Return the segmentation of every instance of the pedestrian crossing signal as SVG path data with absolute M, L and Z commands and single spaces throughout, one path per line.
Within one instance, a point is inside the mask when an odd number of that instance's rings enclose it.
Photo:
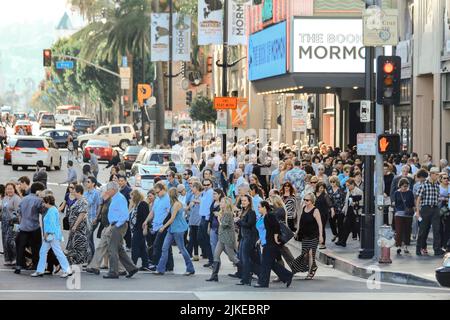
M 400 135 L 396 134 L 383 134 L 378 137 L 378 152 L 381 154 L 396 154 L 400 153 Z

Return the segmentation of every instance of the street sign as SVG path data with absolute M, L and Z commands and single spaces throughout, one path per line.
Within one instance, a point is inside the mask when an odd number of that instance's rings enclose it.
M 376 133 L 358 133 L 357 136 L 357 154 L 363 156 L 375 156 L 377 153 L 377 137 Z
M 231 109 L 233 110 L 237 108 L 237 98 L 235 97 L 215 97 L 214 100 L 214 108 L 217 110 L 226 110 Z
M 126 68 L 122 67 L 120 69 L 120 77 L 123 78 L 129 78 L 127 79 L 131 78 L 131 68 L 127 67 Z
M 142 106 L 144 105 L 144 101 L 152 96 L 152 89 L 150 85 L 148 84 L 138 84 L 138 94 L 137 92 L 138 97 L 138 101 L 140 106 Z
M 367 123 L 371 121 L 370 114 L 371 116 L 371 101 L 366 100 L 362 100 L 360 104 L 360 121 L 363 123 Z
M 364 46 L 385 46 L 389 45 L 396 46 L 398 43 L 398 10 L 394 9 L 385 9 L 378 12 L 370 9 L 369 9 L 364 12 L 363 21 L 363 42 Z
M 249 109 L 248 98 L 239 98 L 238 101 L 237 108 L 234 110 L 232 110 L 232 127 L 245 128 L 247 125 L 247 119 L 249 111 Z
M 121 78 L 121 89 L 124 90 L 129 90 L 130 88 L 130 79 L 128 78 Z
M 57 61 L 56 64 L 56 69 L 73 69 L 74 67 L 74 62 L 72 61 Z

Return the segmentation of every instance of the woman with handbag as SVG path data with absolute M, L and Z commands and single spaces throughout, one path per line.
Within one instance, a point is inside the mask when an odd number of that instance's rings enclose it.
M 329 219 L 331 210 L 333 210 L 333 205 L 331 200 L 326 190 L 326 186 L 324 182 L 319 182 L 316 184 L 315 193 L 316 199 L 316 204 L 315 204 L 319 211 L 321 216 L 322 221 L 322 225 L 323 243 L 319 243 L 319 249 L 326 249 L 326 244 L 325 246 L 326 238 L 326 234 L 325 229 L 327 222 Z
M 259 240 L 262 246 L 262 253 L 261 266 L 257 284 L 253 287 L 262 287 L 266 288 L 269 287 L 271 269 L 277 274 L 279 279 L 289 287 L 292 281 L 293 274 L 276 261 L 281 256 L 280 247 L 279 247 L 282 243 L 280 238 L 281 236 L 280 224 L 275 216 L 271 211 L 270 204 L 266 201 L 262 201 L 259 205 L 258 210 L 262 217 L 257 222 L 256 227 L 259 234 Z
M 234 228 L 234 222 L 233 203 L 231 198 L 226 197 L 221 199 L 220 204 L 220 210 L 217 217 L 219 223 L 218 238 L 218 242 L 215 248 L 214 256 L 213 271 L 211 277 L 205 281 L 218 281 L 218 273 L 220 269 L 221 262 L 220 258 L 221 254 L 225 251 L 230 261 L 234 263 L 236 266 L 240 266 L 240 262 L 235 253 L 236 243 L 236 236 Z
M 139 190 L 135 189 L 130 194 L 131 198 L 130 205 L 130 227 L 132 236 L 131 243 L 132 243 L 131 256 L 133 263 L 136 265 L 139 258 L 141 258 L 142 265 L 139 271 L 150 271 L 149 266 L 149 260 L 147 247 L 143 230 L 142 225 L 146 218 L 148 217 L 150 210 L 148 203 L 144 200 L 144 196 Z
M 269 197 L 269 202 L 272 207 L 273 213 L 277 219 L 280 224 L 282 242 L 280 248 L 281 255 L 284 259 L 288 265 L 294 260 L 294 256 L 292 254 L 290 250 L 285 244 L 295 235 L 288 226 L 287 222 L 287 218 L 286 209 L 283 201 L 280 196 L 274 194 Z M 280 258 L 279 263 L 284 263 Z M 282 238 L 285 237 L 285 239 Z
M 61 266 L 63 273 L 60 277 L 62 278 L 66 278 L 72 275 L 72 272 L 68 261 L 61 248 L 61 242 L 63 239 L 59 217 L 57 208 L 55 206 L 55 198 L 51 195 L 50 195 L 43 198 L 44 205 L 48 210 L 43 219 L 44 233 L 44 240 L 41 245 L 39 262 L 35 273 L 31 274 L 32 277 L 43 277 L 45 268 L 47 261 L 47 254 L 50 249 L 52 249 Z
M 409 254 L 408 246 L 410 245 L 411 234 L 412 226 L 412 221 L 414 213 L 415 202 L 413 193 L 410 189 L 409 180 L 403 177 L 399 182 L 398 189 L 394 194 L 395 216 L 394 215 L 396 230 L 395 240 L 397 249 L 397 254 L 400 255 L 402 251 L 401 246 L 404 245 L 404 253 Z
M 16 233 L 14 226 L 15 225 L 19 224 L 18 211 L 21 200 L 16 191 L 15 184 L 11 182 L 6 184 L 5 189 L 5 195 L 2 200 L 2 213 L 1 217 L 2 227 L 2 238 L 5 266 L 15 266 L 16 254 L 16 247 L 15 243 Z
M 295 259 L 290 265 L 291 269 L 293 273 L 302 272 L 309 272 L 305 280 L 312 280 L 318 268 L 315 260 L 318 244 L 323 242 L 322 227 L 322 222 L 319 210 L 315 206 L 316 197 L 312 192 L 305 195 L 304 200 L 304 205 L 299 222 L 299 227 L 297 233 L 297 239 L 302 240 L 302 250 L 300 256 Z

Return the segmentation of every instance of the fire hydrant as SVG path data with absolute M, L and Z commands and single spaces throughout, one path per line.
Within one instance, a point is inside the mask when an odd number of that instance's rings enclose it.
M 391 248 L 395 245 L 394 233 L 391 227 L 389 226 L 381 226 L 379 230 L 379 235 L 380 237 L 378 241 L 378 245 L 381 249 L 381 255 L 379 261 L 379 263 L 389 264 L 393 262 L 392 261 L 390 257 L 390 252 Z

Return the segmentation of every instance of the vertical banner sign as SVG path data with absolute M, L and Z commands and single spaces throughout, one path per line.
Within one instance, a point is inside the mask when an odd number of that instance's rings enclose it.
M 251 1 L 247 0 L 228 0 L 228 6 L 229 18 L 228 25 L 229 45 L 246 45 L 247 43 L 246 28 L 247 24 L 245 11 L 247 6 L 251 4 Z
M 265 0 L 263 5 L 262 16 L 262 21 L 265 22 L 271 20 L 273 17 L 273 0 Z
M 228 110 L 218 110 L 217 113 L 217 120 L 216 125 L 218 135 L 219 134 L 225 134 L 227 129 Z
M 216 0 L 198 0 L 198 44 L 201 45 L 219 45 L 223 44 L 223 5 L 222 1 Z
M 173 128 L 173 112 L 171 111 L 165 111 L 164 125 L 164 129 L 168 130 L 172 130 Z
M 150 28 L 151 42 L 151 61 L 169 61 L 169 14 L 164 13 L 162 14 L 151 14 L 151 24 Z
M 307 108 L 308 108 L 307 101 L 303 100 L 293 100 L 292 103 L 292 131 L 295 132 L 306 132 L 307 126 L 306 122 L 307 118 L 308 111 Z
M 240 128 L 246 128 L 247 126 L 247 121 L 249 110 L 248 98 L 238 98 L 237 107 L 236 109 L 232 110 L 232 127 L 235 128 L 235 127 Z
M 190 61 L 191 31 L 191 17 L 183 14 L 175 13 L 173 21 L 174 25 L 173 46 L 173 61 Z

